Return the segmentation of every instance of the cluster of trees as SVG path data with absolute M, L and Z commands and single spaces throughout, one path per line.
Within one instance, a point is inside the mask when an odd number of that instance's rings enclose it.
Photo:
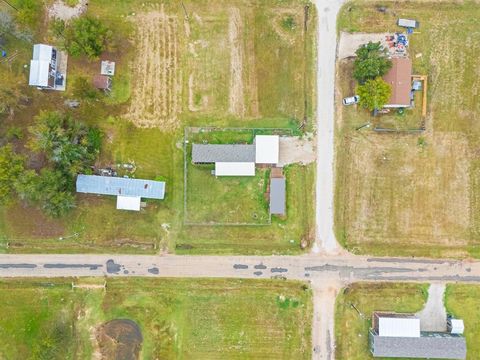
M 102 135 L 99 129 L 74 121 L 70 115 L 54 112 L 43 112 L 36 118 L 36 124 L 28 129 L 32 137 L 28 145 L 32 150 L 44 153 L 48 161 L 48 166 L 44 168 L 38 173 L 34 170 L 26 169 L 24 157 L 15 153 L 10 145 L 0 147 L 0 201 L 6 203 L 11 202 L 15 193 L 22 200 L 39 205 L 48 215 L 59 217 L 64 215 L 75 206 L 74 198 L 75 184 L 75 178 L 78 173 L 88 173 L 100 150 Z
M 356 58 L 354 64 L 353 76 L 358 81 L 357 93 L 360 97 L 360 105 L 365 108 L 372 111 L 383 107 L 388 101 L 391 95 L 391 87 L 381 78 L 391 69 L 392 63 L 388 56 L 387 52 L 379 42 L 376 43 L 371 42 L 361 46 L 356 52 Z
M 54 31 L 59 37 L 63 38 L 63 45 L 68 53 L 73 56 L 78 56 L 85 55 L 93 59 L 98 58 L 100 54 L 109 48 L 109 44 L 112 39 L 112 31 L 97 19 L 87 16 L 73 19 L 68 24 L 61 20 L 56 21 L 54 25 Z

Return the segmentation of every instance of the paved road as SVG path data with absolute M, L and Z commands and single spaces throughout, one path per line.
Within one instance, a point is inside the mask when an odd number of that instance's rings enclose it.
M 403 281 L 430 282 L 434 281 L 451 282 L 469 282 L 480 283 L 480 261 L 461 261 L 401 258 L 397 259 L 387 258 L 376 258 L 350 255 L 334 256 L 318 256 L 313 255 L 303 256 L 177 256 L 173 255 L 161 256 L 126 255 L 41 255 L 1 254 L 0 259 L 0 277 L 57 277 L 80 276 L 129 276 L 215 278 L 257 278 L 262 279 L 274 277 L 307 281 L 313 279 L 316 283 L 335 280 L 341 283 L 360 281 Z
M 316 243 L 312 251 L 317 252 L 336 253 L 340 248 L 336 241 L 333 231 L 333 222 L 334 216 L 333 212 L 334 156 L 334 98 L 335 82 L 336 38 L 336 20 L 337 14 L 344 0 L 315 0 L 318 11 L 318 43 L 317 66 L 317 156 L 316 209 Z

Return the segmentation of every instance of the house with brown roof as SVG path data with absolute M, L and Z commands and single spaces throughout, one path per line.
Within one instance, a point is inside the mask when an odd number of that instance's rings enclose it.
M 384 107 L 387 108 L 403 108 L 411 106 L 412 78 L 412 60 L 407 57 L 396 57 L 392 59 L 392 66 L 388 73 L 383 77 L 384 81 L 390 84 L 392 91 L 391 96 L 388 102 Z

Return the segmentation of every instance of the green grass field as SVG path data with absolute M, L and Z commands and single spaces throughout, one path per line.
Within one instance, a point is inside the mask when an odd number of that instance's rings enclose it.
M 477 342 L 480 335 L 480 286 L 470 285 L 452 284 L 447 286 L 446 293 L 446 304 L 447 312 L 464 321 L 465 329 L 465 335 L 467 343 L 467 359 L 472 360 L 477 359 L 480 353 L 480 344 Z
M 421 19 L 421 28 L 411 35 L 409 51 L 415 74 L 428 75 L 428 111 L 425 121 L 426 131 L 421 134 L 378 134 L 367 128 L 357 129 L 369 122 L 379 126 L 400 129 L 417 128 L 419 108 L 408 112 L 403 116 L 393 115 L 374 119 L 363 109 L 337 105 L 336 145 L 335 231 L 338 239 L 346 248 L 355 253 L 397 256 L 478 257 L 480 241 L 478 182 L 480 177 L 479 164 L 476 154 L 480 142 L 479 103 L 476 99 L 480 83 L 477 71 L 480 63 L 477 54 L 480 49 L 479 32 L 476 22 L 480 15 L 480 7 L 473 2 L 456 3 L 440 2 L 433 7 L 428 2 L 384 2 L 386 13 L 379 12 L 373 2 L 351 1 L 342 8 L 338 22 L 339 31 L 379 32 L 400 31 L 395 22 L 398 17 Z M 351 94 L 354 90 L 351 61 L 341 61 L 338 65 L 337 86 L 340 98 Z
M 0 358 L 45 359 L 91 359 L 93 353 L 101 350 L 96 339 L 97 327 L 107 321 L 114 319 L 129 319 L 135 321 L 142 331 L 143 342 L 140 354 L 140 359 L 205 359 L 220 358 L 309 359 L 311 355 L 311 291 L 300 283 L 279 281 L 201 280 L 172 280 L 134 279 L 108 279 L 106 290 L 78 288 L 72 290 L 71 283 L 87 285 L 102 284 L 104 279 L 66 279 L 0 280 L 0 303 L 3 310 L 0 316 Z
M 115 211 L 115 198 L 78 195 L 77 206 L 65 219 L 50 219 L 33 206 L 23 203 L 0 208 L 0 252 L 120 252 L 149 253 L 164 251 L 230 253 L 283 253 L 300 252 L 300 240 L 310 241 L 313 223 L 310 207 L 303 204 L 313 204 L 314 167 L 293 166 L 288 170 L 293 194 L 300 197 L 289 199 L 289 220 L 275 220 L 272 227 L 239 228 L 224 230 L 183 226 L 183 154 L 182 149 L 183 127 L 205 125 L 262 128 L 286 127 L 296 134 L 312 129 L 314 110 L 315 35 L 316 16 L 314 7 L 304 8 L 308 2 L 301 0 L 259 2 L 231 0 L 220 5 L 213 1 L 183 1 L 189 18 L 186 23 L 184 10 L 177 1 L 91 0 L 86 14 L 97 17 L 115 30 L 109 51 L 101 57 L 117 62 L 111 96 L 100 95 L 96 101 L 83 101 L 79 108 L 71 111 L 75 118 L 101 128 L 105 134 L 102 152 L 96 165 L 104 167 L 133 162 L 137 169 L 133 177 L 166 180 L 166 200 L 157 202 L 147 201 L 147 209 L 138 214 Z M 42 92 L 27 86 L 28 68 L 23 67 L 31 57 L 31 43 L 7 37 L 6 47 L 9 52 L 20 51 L 19 57 L 8 66 L 0 62 L 0 78 L 29 99 L 12 115 L 0 115 L 0 145 L 6 142 L 6 134 L 13 127 L 19 128 L 24 137 L 14 141 L 15 148 L 29 157 L 29 161 L 36 169 L 45 165 L 40 156 L 34 155 L 25 147 L 28 137 L 28 128 L 40 110 L 67 110 L 63 102 L 73 97 L 73 85 L 80 76 L 89 80 L 99 72 L 100 61 L 69 57 L 66 93 Z M 33 42 L 60 43 L 49 31 L 44 12 L 39 12 L 32 28 Z M 257 193 L 252 201 L 254 211 L 265 215 L 264 203 L 257 202 Z M 145 127 L 134 126 L 143 119 L 154 120 Z M 165 39 L 156 38 L 156 34 L 168 34 Z M 296 204 L 302 204 L 302 209 L 295 209 Z
M 393 283 L 374 284 L 372 283 L 357 283 L 349 286 L 337 297 L 336 304 L 335 323 L 336 351 L 335 358 L 340 359 L 359 360 L 374 359 L 370 352 L 369 345 L 368 334 L 371 327 L 371 316 L 374 311 L 381 311 L 404 312 L 413 313 L 421 310 L 428 295 L 427 291 L 428 285 Z M 359 312 L 351 305 L 353 304 Z

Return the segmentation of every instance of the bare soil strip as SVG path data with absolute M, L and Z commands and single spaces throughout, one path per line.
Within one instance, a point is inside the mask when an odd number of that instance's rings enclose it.
M 162 6 L 159 11 L 154 11 L 147 14 L 142 14 L 136 17 L 138 29 L 137 38 L 138 55 L 133 64 L 133 71 L 136 76 L 133 86 L 133 93 L 132 102 L 127 117 L 139 127 L 160 127 L 165 130 L 175 130 L 179 124 L 177 117 L 180 110 L 178 100 L 180 89 L 180 77 L 178 71 L 178 44 L 177 37 L 178 25 L 176 17 L 166 15 Z
M 244 95 L 243 70 L 243 57 L 244 53 L 243 40 L 243 25 L 241 15 L 238 8 L 231 8 L 229 16 L 229 30 L 228 28 L 229 41 L 231 52 L 230 88 L 229 101 L 229 112 L 239 116 L 243 116 L 245 112 Z

